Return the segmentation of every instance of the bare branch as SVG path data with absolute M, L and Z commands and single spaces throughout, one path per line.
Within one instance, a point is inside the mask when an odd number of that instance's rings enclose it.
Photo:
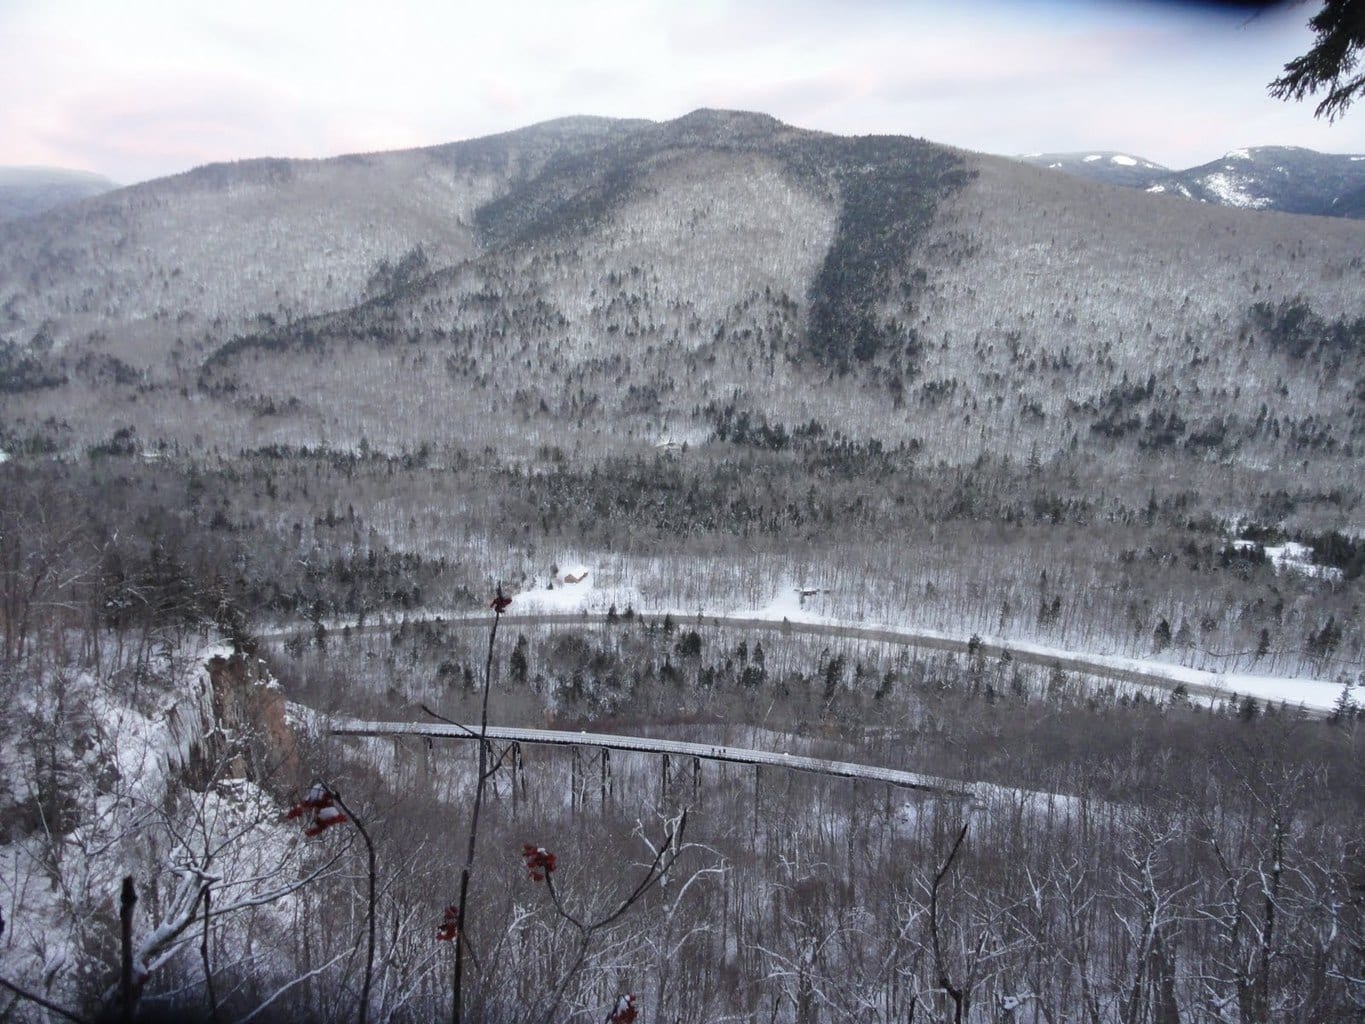
M 19 997 L 31 1002 L 78 1024 L 92 1024 L 87 1019 L 17 985 L 0 976 L 0 986 L 12 992 Z

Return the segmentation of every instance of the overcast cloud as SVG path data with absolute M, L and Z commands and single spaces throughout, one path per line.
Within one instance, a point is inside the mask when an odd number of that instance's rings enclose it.
M 1365 108 L 1332 125 L 1313 120 L 1310 106 L 1269 100 L 1265 84 L 1312 42 L 1305 24 L 1315 5 L 1293 6 L 1252 19 L 1174 5 L 1057 1 L 1046 3 L 769 0 L 611 0 L 473 3 L 252 0 L 210 4 L 189 0 L 0 0 L 0 164 L 43 164 L 95 170 L 125 183 L 177 172 L 202 163 L 267 155 L 307 157 L 435 144 L 511 129 L 569 113 L 669 119 L 701 106 L 762 110 L 796 125 L 842 133 L 898 133 L 995 153 L 1120 148 L 1175 167 L 1193 166 L 1245 145 L 1292 144 L 1335 152 L 1365 152 Z

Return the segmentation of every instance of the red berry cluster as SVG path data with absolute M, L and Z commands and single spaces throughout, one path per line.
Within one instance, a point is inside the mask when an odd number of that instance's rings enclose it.
M 459 908 L 455 905 L 448 905 L 443 912 L 442 923 L 438 928 L 436 934 L 437 941 L 453 941 L 458 933 L 458 922 Z
M 300 802 L 292 806 L 285 815 L 286 820 L 307 818 L 310 823 L 304 830 L 304 836 L 315 837 L 330 827 L 344 823 L 348 820 L 344 813 L 336 806 L 334 794 L 323 784 L 315 784 Z
M 544 848 L 528 844 L 523 844 L 523 856 L 529 876 L 534 882 L 541 882 L 556 869 L 556 856 Z
M 638 1013 L 636 998 L 633 994 L 625 994 L 618 999 L 613 1010 L 606 1019 L 606 1024 L 631 1024 L 636 1020 Z

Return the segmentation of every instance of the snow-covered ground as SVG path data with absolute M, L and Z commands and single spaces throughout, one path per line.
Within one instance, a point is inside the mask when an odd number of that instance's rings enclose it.
M 1262 550 L 1277 572 L 1291 572 L 1306 576 L 1335 582 L 1343 579 L 1343 571 L 1335 567 L 1316 564 L 1313 560 L 1314 551 L 1311 546 L 1288 541 L 1278 546 L 1263 546 L 1253 540 L 1237 539 L 1232 542 L 1235 549 L 1242 551 Z
M 532 580 L 528 587 L 514 596 L 512 611 L 517 614 L 547 614 L 572 612 L 605 613 L 614 605 L 620 613 L 629 607 L 641 608 L 641 594 L 632 586 L 600 586 L 595 566 L 579 562 L 571 562 L 562 565 L 553 579 Z M 578 582 L 566 582 L 570 577 Z

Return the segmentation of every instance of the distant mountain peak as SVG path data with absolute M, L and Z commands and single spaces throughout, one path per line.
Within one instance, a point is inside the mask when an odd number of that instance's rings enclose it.
M 1018 158 L 1023 162 L 1109 185 L 1138 188 L 1154 194 L 1165 194 L 1233 208 L 1360 218 L 1365 187 L 1365 155 L 1325 154 L 1304 147 L 1271 145 L 1233 149 L 1207 164 L 1176 171 L 1126 154 L 1111 152 L 1032 154 Z
M 0 166 L 0 186 L 25 185 L 46 182 L 84 182 L 100 185 L 106 189 L 117 188 L 117 184 L 94 172 L 84 170 L 36 165 L 21 165 L 19 166 Z
M 104 193 L 120 187 L 114 182 L 90 171 L 40 166 L 0 166 L 0 221 L 35 215 L 56 207 Z
M 1076 164 L 1089 165 L 1113 165 L 1123 167 L 1140 167 L 1148 169 L 1167 170 L 1164 166 L 1140 156 L 1121 151 L 1103 150 L 1084 150 L 1071 152 L 1038 152 L 1021 155 L 1015 158 L 1031 164 L 1042 166 L 1060 166 Z
M 1023 162 L 1036 166 L 1107 184 L 1146 188 L 1167 172 L 1166 168 L 1141 156 L 1119 151 L 1101 150 L 1072 152 L 1036 153 L 1016 158 Z
M 773 116 L 764 113 L 722 108 L 698 108 L 676 119 L 673 123 L 682 126 L 704 125 L 710 127 L 730 128 L 734 127 L 771 129 L 783 127 L 783 123 Z
M 728 144 L 732 143 L 751 144 L 768 140 L 781 133 L 797 131 L 770 115 L 737 110 L 700 108 L 673 120 L 660 123 L 659 129 L 667 135 L 675 136 L 682 142 L 695 143 Z

